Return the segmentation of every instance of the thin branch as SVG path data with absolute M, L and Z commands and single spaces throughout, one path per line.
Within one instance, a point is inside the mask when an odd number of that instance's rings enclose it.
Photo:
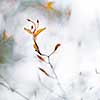
M 22 97 L 27 100 L 31 100 L 29 98 L 25 96 L 21 93 L 18 91 L 14 89 L 13 90 L 14 92 Z M 12 90 L 12 89 L 11 88 L 11 90 Z
M 0 82 L 0 85 L 8 89 L 10 88 L 5 84 L 2 82 Z
M 41 85 L 46 89 L 52 94 L 54 94 L 54 96 L 60 97 L 61 99 L 65 99 L 63 97 L 56 93 L 54 93 L 54 91 L 43 83 L 39 75 L 38 74 L 38 79 Z
M 0 78 L 3 79 L 3 80 L 9 87 L 9 84 L 7 80 L 0 74 Z
M 40 52 L 40 49 L 39 52 L 37 51 L 41 56 L 44 56 L 48 58 L 48 60 L 47 64 L 49 64 L 49 66 L 50 66 L 55 77 L 52 78 L 54 79 L 56 79 L 58 86 L 64 95 L 65 93 L 65 92 L 61 85 L 61 84 L 56 73 L 52 64 L 51 65 L 50 57 L 54 54 L 55 50 L 49 55 L 43 54 Z M 34 42 L 37 44 L 36 41 Z M 49 77 L 51 78 L 53 77 Z M 37 45 L 37 46 L 38 46 L 39 45 Z
M 100 74 L 100 72 L 98 72 L 98 71 L 95 67 L 95 70 L 96 74 Z
M 55 52 L 57 48 L 52 52 L 48 55 L 41 53 L 38 45 L 35 39 L 34 41 L 35 43 L 38 48 L 38 49 L 37 53 L 41 55 L 42 56 L 44 56 L 48 58 L 48 62 L 47 62 L 51 68 L 57 82 L 58 86 L 62 92 L 64 95 L 65 93 L 65 92 L 61 85 L 61 84 L 56 73 L 52 64 L 50 60 L 50 58 Z
M 59 87 L 63 93 L 64 95 L 65 93 L 65 92 L 61 85 L 61 84 L 56 73 L 52 64 L 51 65 L 50 57 L 48 57 L 48 61 L 53 73 L 55 76 L 55 78 Z
M 48 57 L 49 57 L 55 53 L 55 50 L 51 52 Z
M 0 82 L 0 84 L 2 86 L 9 90 L 12 92 L 16 93 L 17 94 L 26 100 L 30 100 L 30 99 L 18 91 L 16 89 L 12 88 L 4 77 L 0 74 L 1 79 L 3 79 L 5 83 L 2 82 Z M 5 84 L 5 83 L 7 83 Z M 6 84 L 7 84 L 7 85 Z

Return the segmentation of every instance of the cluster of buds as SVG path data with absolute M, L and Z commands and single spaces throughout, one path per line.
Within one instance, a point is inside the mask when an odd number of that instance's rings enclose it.
M 32 23 L 32 25 L 30 29 L 24 28 L 24 30 L 33 36 L 33 42 L 34 42 L 33 46 L 36 52 L 38 53 L 37 56 L 39 60 L 45 62 L 45 59 L 42 57 L 45 56 L 48 58 L 56 51 L 61 44 L 60 43 L 56 44 L 56 45 L 53 51 L 48 55 L 44 54 L 41 52 L 39 47 L 36 41 L 37 40 L 37 36 L 43 31 L 47 28 L 46 27 L 40 28 L 39 27 L 39 21 L 38 19 L 36 23 L 33 21 L 29 19 L 26 20 Z M 44 69 L 40 68 L 38 69 L 41 71 L 46 75 L 50 77 L 50 76 Z M 50 63 L 49 60 L 48 63 Z M 51 68 L 53 68 L 52 65 Z M 39 28 L 39 29 L 38 30 L 38 28 Z
M 28 21 L 32 23 L 31 29 L 24 28 L 24 30 L 28 32 L 28 33 L 33 35 L 33 39 L 34 43 L 33 46 L 35 50 L 37 53 L 37 57 L 40 61 L 45 62 L 49 65 L 52 71 L 53 75 L 50 75 L 44 68 L 40 67 L 38 68 L 39 70 L 40 71 L 46 75 L 47 77 L 55 79 L 57 82 L 57 84 L 59 88 L 62 92 L 64 95 L 65 93 L 65 92 L 61 85 L 61 83 L 60 83 L 57 75 L 54 69 L 54 66 L 52 64 L 50 59 L 51 55 L 53 55 L 55 52 L 61 45 L 60 43 L 56 44 L 54 50 L 48 55 L 41 52 L 39 47 L 36 41 L 36 39 L 39 34 L 40 33 L 46 29 L 45 27 L 43 28 L 38 29 L 39 25 L 39 20 L 37 20 L 37 23 L 36 23 L 29 19 L 27 19 Z M 38 78 L 41 84 L 43 84 L 41 80 L 40 75 Z M 47 57 L 48 60 L 46 61 L 44 58 L 44 56 Z M 51 91 L 50 88 L 49 91 Z M 46 87 L 45 85 L 44 87 Z M 47 88 L 48 90 L 48 87 Z

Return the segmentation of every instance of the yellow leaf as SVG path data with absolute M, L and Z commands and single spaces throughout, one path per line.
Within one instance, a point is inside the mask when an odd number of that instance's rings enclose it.
M 39 34 L 40 33 L 47 28 L 45 27 L 43 28 L 42 28 L 38 30 L 34 33 L 34 38 L 36 38 Z
M 32 33 L 30 29 L 24 28 L 24 30 L 28 33 L 32 35 Z
M 53 3 L 55 2 L 48 2 L 47 5 L 47 9 L 53 9 Z
M 37 45 L 35 43 L 33 46 L 36 52 L 37 51 L 39 50 L 39 49 Z
M 8 34 L 5 32 L 3 32 L 2 40 L 3 38 L 3 40 L 7 40 L 8 38 Z

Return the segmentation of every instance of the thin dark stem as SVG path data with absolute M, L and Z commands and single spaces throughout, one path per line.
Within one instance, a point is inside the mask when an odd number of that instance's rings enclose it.
M 55 51 L 56 50 L 52 51 L 49 55 L 49 57 L 55 53 Z
M 22 97 L 27 100 L 31 100 L 29 98 L 25 96 L 21 93 L 15 90 L 14 91 L 14 92 Z

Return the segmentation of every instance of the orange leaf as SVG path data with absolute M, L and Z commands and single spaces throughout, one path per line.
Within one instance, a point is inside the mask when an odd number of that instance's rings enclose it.
M 56 51 L 57 50 L 60 45 L 61 47 L 61 44 L 59 42 L 55 47 L 54 51 Z
M 34 38 L 36 38 L 39 34 L 40 33 L 46 29 L 46 27 L 42 28 L 38 30 L 34 33 Z
M 39 70 L 43 72 L 46 76 L 50 76 L 45 70 L 39 67 Z
M 24 30 L 28 33 L 32 35 L 32 33 L 30 29 L 24 28 Z
M 37 45 L 35 43 L 33 46 L 36 52 L 37 51 L 39 50 L 39 49 Z
M 37 56 L 41 61 L 45 61 L 44 58 L 38 55 Z
M 8 38 L 8 34 L 5 32 L 3 32 L 2 40 L 3 38 L 3 40 L 7 40 Z
M 48 2 L 47 5 L 47 9 L 53 9 L 53 3 L 55 2 Z

